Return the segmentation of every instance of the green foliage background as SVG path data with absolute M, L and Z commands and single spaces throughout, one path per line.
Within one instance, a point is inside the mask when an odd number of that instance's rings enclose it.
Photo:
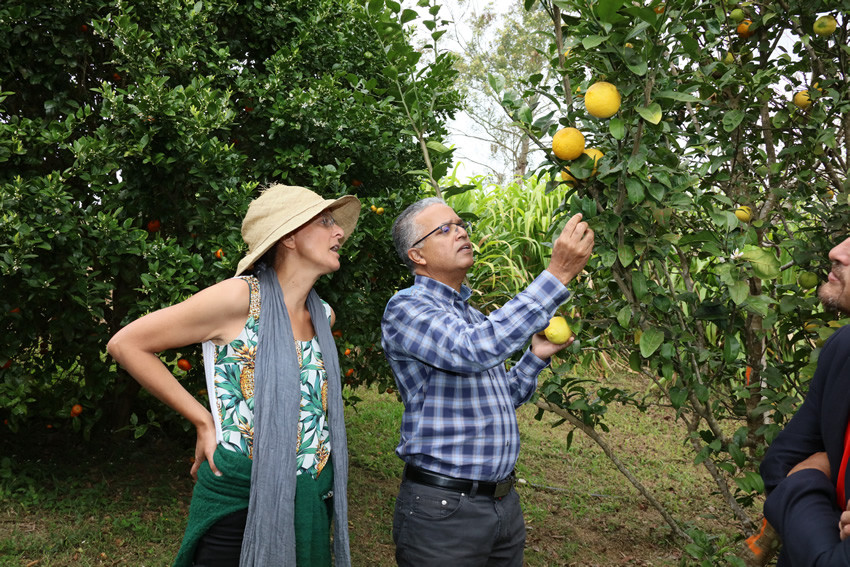
M 126 426 L 132 412 L 136 428 L 169 423 L 172 415 L 137 398 L 138 386 L 105 357 L 104 345 L 113 332 L 142 314 L 186 298 L 189 294 L 231 275 L 243 251 L 239 226 L 248 203 L 264 185 L 276 182 L 308 186 L 327 196 L 355 192 L 365 204 L 358 229 L 344 251 L 343 269 L 320 284 L 320 293 L 336 308 L 341 349 L 357 347 L 356 380 L 370 382 L 380 375 L 385 364 L 378 347 L 379 320 L 386 300 L 405 271 L 393 258 L 388 230 L 395 213 L 418 195 L 418 181 L 405 173 L 425 167 L 418 140 L 409 133 L 410 118 L 387 92 L 398 85 L 385 77 L 386 49 L 363 5 L 347 0 L 240 2 L 229 0 L 132 2 L 91 0 L 53 5 L 13 0 L 0 7 L 0 272 L 3 283 L 0 324 L 6 338 L 0 346 L 0 414 L 13 432 L 34 425 L 105 431 Z M 443 122 L 456 108 L 449 74 L 428 77 L 430 87 L 446 95 L 421 112 L 420 135 L 439 139 Z M 183 355 L 195 365 L 188 375 L 174 368 L 192 390 L 202 383 L 200 352 L 193 347 L 162 355 L 171 364 Z M 396 54 L 414 51 L 404 33 L 393 38 Z M 71 419 L 70 407 L 81 403 L 84 414 Z M 443 169 L 449 154 L 432 158 Z M 373 214 L 369 205 L 384 207 L 385 215 Z

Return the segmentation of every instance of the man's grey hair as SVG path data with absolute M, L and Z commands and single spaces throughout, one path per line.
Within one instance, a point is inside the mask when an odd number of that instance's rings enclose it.
M 407 253 L 415 241 L 422 237 L 419 233 L 419 228 L 415 221 L 416 216 L 425 209 L 432 205 L 439 204 L 447 205 L 443 198 L 435 197 L 430 197 L 415 202 L 407 207 L 396 219 L 393 224 L 392 231 L 393 242 L 398 255 L 411 272 L 415 272 L 416 265 L 409 257 Z

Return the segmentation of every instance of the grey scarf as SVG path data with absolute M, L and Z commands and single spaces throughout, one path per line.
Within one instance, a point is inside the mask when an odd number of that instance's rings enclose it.
M 294 519 L 294 509 L 297 465 L 295 445 L 300 411 L 300 371 L 290 321 L 277 275 L 273 269 L 264 266 L 256 270 L 260 285 L 261 304 L 259 334 L 255 366 L 253 461 L 248 518 L 242 545 L 240 567 L 294 567 L 296 563 Z M 334 479 L 333 498 L 334 514 L 333 549 L 335 567 L 350 567 L 350 561 L 347 507 L 348 457 L 338 356 L 328 320 L 318 294 L 312 289 L 306 302 L 324 360 L 328 383 L 328 410 Z

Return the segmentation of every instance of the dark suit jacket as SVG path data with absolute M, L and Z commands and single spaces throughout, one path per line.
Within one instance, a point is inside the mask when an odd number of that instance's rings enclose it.
M 838 522 L 842 510 L 837 505 L 835 485 L 844 450 L 844 436 L 850 414 L 850 324 L 838 330 L 825 344 L 820 354 L 815 374 L 803 404 L 770 446 L 760 467 L 767 494 L 764 508 L 765 516 L 782 538 L 783 546 L 778 567 L 829 566 L 850 566 L 850 538 L 840 542 L 838 530 Z M 829 460 L 832 479 L 815 470 L 804 470 L 786 477 L 791 468 L 812 454 L 826 450 Z M 845 477 L 845 495 L 850 499 L 850 469 Z

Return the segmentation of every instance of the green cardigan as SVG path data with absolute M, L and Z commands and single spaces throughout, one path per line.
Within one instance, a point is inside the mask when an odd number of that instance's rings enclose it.
M 200 539 L 214 523 L 230 514 L 248 508 L 249 502 L 252 460 L 242 454 L 218 446 L 214 455 L 215 464 L 223 476 L 217 477 L 212 473 L 208 461 L 199 466 L 198 477 L 191 501 L 188 523 L 181 546 L 173 567 L 192 567 L 196 548 Z M 315 481 L 310 474 L 298 475 L 296 485 L 295 515 L 296 565 L 316 566 L 333 564 L 330 546 L 330 523 L 333 508 L 326 503 L 333 497 L 334 479 L 332 460 L 331 458 Z
M 190 506 L 188 523 L 180 549 L 174 563 L 174 567 L 192 567 L 195 550 L 199 540 L 214 523 L 230 514 L 248 508 L 249 502 L 252 460 L 243 454 L 224 449 L 219 446 L 214 453 L 214 461 L 222 476 L 217 476 L 212 473 L 208 462 L 202 463 L 198 471 L 198 479 L 194 488 Z

